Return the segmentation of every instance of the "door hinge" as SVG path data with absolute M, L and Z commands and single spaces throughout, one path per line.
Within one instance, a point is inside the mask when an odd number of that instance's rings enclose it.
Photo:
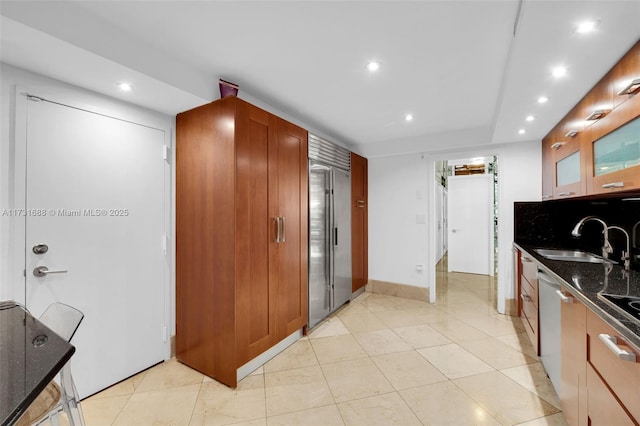
M 45 99 L 42 98 L 34 95 L 26 94 L 27 99 L 34 102 L 41 102 L 45 100 Z
M 166 162 L 170 164 L 171 162 L 171 149 L 169 146 L 165 145 L 163 147 L 163 158 Z

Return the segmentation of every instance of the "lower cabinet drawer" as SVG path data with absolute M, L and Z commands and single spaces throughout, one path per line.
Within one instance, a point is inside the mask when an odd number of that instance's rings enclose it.
M 619 400 L 637 421 L 640 421 L 640 351 L 627 345 L 617 332 L 591 311 L 587 310 L 588 363 L 599 375 Z M 622 360 L 626 355 L 615 355 L 615 350 L 628 352 L 631 356 L 635 355 L 636 360 Z M 606 339 L 610 341 L 615 339 L 617 343 L 606 343 Z
M 628 425 L 632 426 L 636 424 L 614 397 L 595 371 L 591 365 L 587 365 L 587 384 L 588 426 L 623 426 Z

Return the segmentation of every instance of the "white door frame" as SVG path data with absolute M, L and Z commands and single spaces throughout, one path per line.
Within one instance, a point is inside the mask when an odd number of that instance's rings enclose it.
M 41 97 L 60 104 L 117 119 L 157 129 L 163 131 L 169 159 L 165 164 L 164 179 L 164 194 L 165 198 L 164 215 L 164 232 L 168 237 L 164 268 L 163 292 L 164 296 L 164 325 L 169 332 L 173 329 L 171 322 L 171 285 L 173 281 L 174 235 L 172 215 L 172 176 L 173 168 L 172 129 L 164 124 L 145 116 L 144 112 L 139 115 L 130 112 L 117 110 L 117 105 L 112 108 L 96 106 L 82 100 L 82 96 L 66 91 L 36 89 L 15 85 L 15 109 L 14 136 L 11 141 L 14 152 L 13 170 L 9 172 L 13 179 L 12 192 L 9 196 L 9 208 L 22 209 L 26 204 L 26 197 L 27 133 L 27 94 Z M 14 299 L 21 304 L 26 304 L 26 287 L 25 266 L 26 240 L 25 217 L 11 217 L 10 222 L 10 247 L 12 255 L 9 260 L 12 270 L 9 275 L 12 279 L 11 290 Z M 171 354 L 171 338 L 167 336 L 163 358 L 169 359 Z
M 437 225 L 435 217 L 435 205 L 436 187 L 437 183 L 434 178 L 436 169 L 435 164 L 437 160 L 452 160 L 460 158 L 483 157 L 496 156 L 499 160 L 500 156 L 499 152 L 474 151 L 471 150 L 467 151 L 462 151 L 438 153 L 433 153 L 429 154 L 427 164 L 427 171 L 431 185 L 427 185 L 428 191 L 428 200 L 431 206 L 428 210 L 428 228 L 432 237 L 437 231 Z M 436 294 L 436 255 L 435 238 L 430 237 L 427 246 L 429 266 L 427 273 L 427 277 L 429 285 L 429 299 L 431 303 L 436 303 L 437 299 Z M 501 263 L 499 263 L 498 277 L 497 282 L 497 311 L 503 315 L 505 312 L 505 298 L 507 286 L 511 285 L 511 278 L 505 273 L 500 273 L 500 267 Z M 498 217 L 503 210 L 500 194 L 503 176 L 498 172 Z M 500 223 L 506 223 L 503 219 Z

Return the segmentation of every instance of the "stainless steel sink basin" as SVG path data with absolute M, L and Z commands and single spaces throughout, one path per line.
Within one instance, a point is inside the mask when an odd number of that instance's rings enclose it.
M 568 261 L 590 263 L 603 263 L 607 262 L 611 263 L 615 263 L 615 262 L 594 254 L 587 252 L 576 250 L 550 249 L 537 249 L 533 250 L 545 258 L 552 260 Z

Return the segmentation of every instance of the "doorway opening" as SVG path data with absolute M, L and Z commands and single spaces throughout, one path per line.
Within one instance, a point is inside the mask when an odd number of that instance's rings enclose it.
M 435 181 L 433 216 L 435 220 L 435 234 L 434 279 L 435 290 L 432 294 L 432 299 L 441 300 L 451 298 L 488 297 L 497 310 L 498 232 L 498 156 L 483 156 L 470 158 L 442 159 L 434 161 Z

